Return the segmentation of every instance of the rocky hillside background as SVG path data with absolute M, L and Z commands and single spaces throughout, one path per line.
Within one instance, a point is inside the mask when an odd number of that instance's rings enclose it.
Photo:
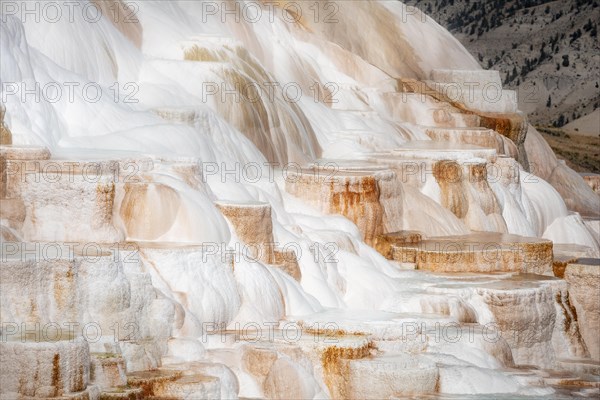
M 561 127 L 590 114 L 600 106 L 600 47 L 598 39 L 598 25 L 600 21 L 600 0 L 507 0 L 406 0 L 406 4 L 418 7 L 452 32 L 476 57 L 484 68 L 500 70 L 506 87 L 518 90 L 520 108 L 529 114 L 531 123 L 540 126 Z M 595 123 L 583 125 L 595 131 L 584 133 L 598 137 L 598 118 Z

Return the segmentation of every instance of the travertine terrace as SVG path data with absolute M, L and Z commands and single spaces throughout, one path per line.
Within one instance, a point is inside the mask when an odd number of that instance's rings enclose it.
M 3 1 L 0 27 L 2 100 L 0 116 L 0 399 L 256 399 L 563 398 L 598 397 L 600 388 L 600 200 L 595 176 L 580 176 L 558 160 L 517 106 L 516 93 L 503 89 L 499 71 L 484 71 L 460 43 L 431 19 L 398 1 L 245 2 L 177 1 L 164 2 L 76 1 L 71 19 L 66 4 L 52 3 L 62 17 L 49 18 L 48 5 L 36 2 L 40 18 L 23 18 L 22 2 Z M 92 23 L 81 8 L 94 8 L 99 18 Z

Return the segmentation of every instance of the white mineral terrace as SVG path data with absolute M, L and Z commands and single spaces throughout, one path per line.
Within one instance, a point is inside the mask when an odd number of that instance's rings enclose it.
M 597 176 L 581 176 L 559 161 L 518 108 L 513 92 L 502 89 L 499 71 L 484 71 L 455 38 L 429 18 L 397 1 L 255 2 L 77 0 L 71 19 L 67 2 L 53 2 L 62 18 L 22 18 L 24 2 L 2 1 L 0 80 L 3 86 L 0 128 L 0 399 L 458 399 L 539 399 L 596 398 L 600 395 L 600 200 Z M 498 88 L 495 102 L 481 89 L 471 96 L 450 92 L 474 86 Z M 91 23 L 81 8 L 97 8 L 99 19 Z M 336 10 L 334 24 L 324 18 L 331 6 Z M 92 83 L 99 97 L 81 88 Z

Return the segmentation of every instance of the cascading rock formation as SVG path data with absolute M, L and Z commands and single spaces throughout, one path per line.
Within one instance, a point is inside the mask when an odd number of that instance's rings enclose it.
M 396 0 L 337 1 L 175 0 L 165 1 L 83 0 L 71 1 L 1 1 L 0 72 L 2 96 L 0 141 L 0 399 L 174 399 L 372 399 L 459 396 L 555 399 L 598 396 L 600 388 L 600 195 L 556 156 L 518 108 L 515 92 L 503 89 L 499 71 L 484 71 L 463 46 L 428 16 Z

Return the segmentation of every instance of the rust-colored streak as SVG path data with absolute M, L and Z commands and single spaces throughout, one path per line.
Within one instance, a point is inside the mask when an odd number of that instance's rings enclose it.
M 367 243 L 373 243 L 377 235 L 383 233 L 383 208 L 379 202 L 380 192 L 376 178 L 371 176 L 366 176 L 355 182 L 346 181 L 342 187 L 338 186 L 336 181 L 330 182 L 330 190 L 331 196 L 330 201 L 329 212 L 344 215 L 356 224 L 363 234 L 364 238 Z
M 321 361 L 323 368 L 325 383 L 330 391 L 332 399 L 343 399 L 348 398 L 346 387 L 348 380 L 348 370 L 347 363 L 343 361 L 364 358 L 369 356 L 371 349 L 369 345 L 354 348 L 334 347 L 328 347 L 321 353 Z
M 52 377 L 52 385 L 55 389 L 54 394 L 55 397 L 61 396 L 63 393 L 61 373 L 60 366 L 60 356 L 58 353 L 53 356 Z
M 468 200 L 466 196 L 467 189 L 464 187 L 461 166 L 457 163 L 453 161 L 440 161 L 435 164 L 433 168 L 433 174 L 441 190 L 441 200 L 444 207 L 449 210 L 459 218 L 464 218 L 467 214 L 469 206 Z

